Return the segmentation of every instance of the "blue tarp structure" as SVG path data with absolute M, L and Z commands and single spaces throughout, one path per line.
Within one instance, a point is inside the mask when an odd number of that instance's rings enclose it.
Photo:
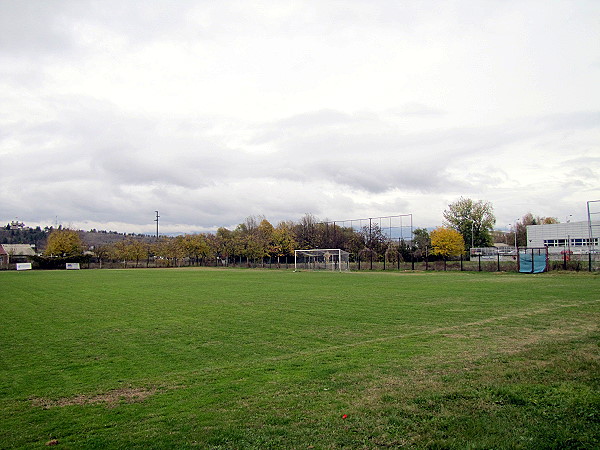
M 530 250 L 519 254 L 519 272 L 524 273 L 541 273 L 547 271 L 547 254 L 538 251 Z

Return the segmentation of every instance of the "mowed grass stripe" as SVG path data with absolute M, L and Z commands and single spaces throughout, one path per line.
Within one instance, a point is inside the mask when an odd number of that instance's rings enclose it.
M 225 272 L 121 271 L 107 283 L 102 276 L 95 284 L 81 276 L 93 272 L 82 272 L 73 277 L 69 273 L 49 272 L 52 281 L 67 284 L 51 290 L 46 300 L 36 298 L 33 314 L 36 320 L 19 334 L 19 342 L 28 339 L 44 345 L 39 355 L 43 366 L 51 365 L 64 350 L 65 339 L 69 338 L 71 352 L 86 354 L 91 362 L 109 357 L 120 359 L 125 354 L 143 364 L 155 359 L 157 363 L 180 360 L 196 368 L 222 367 L 223 360 L 230 361 L 234 356 L 236 365 L 247 359 L 252 364 L 261 358 L 279 358 L 304 352 L 318 351 L 398 336 L 417 336 L 439 328 L 452 327 L 505 315 L 507 307 L 515 308 L 515 300 L 487 292 L 482 296 L 475 292 L 473 300 L 451 294 L 456 279 L 438 278 L 433 281 L 442 285 L 437 293 L 430 293 L 423 298 L 411 298 L 418 289 L 401 286 L 411 278 L 379 277 L 378 286 L 372 286 L 373 276 L 362 277 L 312 273 L 284 274 L 285 288 L 274 289 L 282 280 L 281 274 L 243 272 L 229 273 Z M 531 299 L 524 303 L 516 302 L 528 312 L 535 300 Z M 320 287 L 316 280 L 327 280 L 326 288 Z M 13 324 L 24 324 L 23 320 L 14 320 Z M 474 277 L 466 277 L 467 282 L 472 282 Z
M 577 303 L 557 305 L 551 308 L 543 308 L 539 310 L 523 312 L 510 315 L 497 316 L 473 322 L 464 323 L 456 325 L 418 331 L 396 335 L 388 335 L 376 338 L 344 344 L 330 346 L 323 348 L 303 351 L 299 351 L 284 355 L 265 358 L 263 362 L 281 361 L 287 359 L 291 359 L 303 356 L 307 356 L 337 351 L 354 347 L 374 345 L 388 341 L 400 340 L 410 338 L 424 337 L 428 335 L 434 335 L 438 334 L 445 335 L 451 332 L 466 331 L 470 328 L 479 328 L 491 324 L 499 322 L 525 318 L 552 313 L 564 308 L 575 308 L 587 305 L 594 305 L 600 302 L 600 300 L 593 300 L 591 301 L 582 301 Z M 214 369 L 219 370 L 232 367 L 230 366 L 222 366 Z
M 256 275 L 245 271 L 241 280 L 231 273 L 222 274 L 217 282 L 207 286 L 205 279 L 196 272 L 195 277 L 187 276 L 171 283 L 172 274 L 129 284 L 126 279 L 116 284 L 103 281 L 92 283 L 87 280 L 65 280 L 68 284 L 57 289 L 45 287 L 46 297 L 41 296 L 35 288 L 31 289 L 35 301 L 28 312 L 18 297 L 11 301 L 13 307 L 36 316 L 35 325 L 51 339 L 53 330 L 63 329 L 66 325 L 76 323 L 82 328 L 100 325 L 99 334 L 124 333 L 151 328 L 154 335 L 180 332 L 185 329 L 194 330 L 192 336 L 206 339 L 207 344 L 220 342 L 218 331 L 225 333 L 232 341 L 235 346 L 273 343 L 275 338 L 296 333 L 303 339 L 293 343 L 295 348 L 304 341 L 310 345 L 338 343 L 348 337 L 351 342 L 356 338 L 390 333 L 398 329 L 402 331 L 428 329 L 436 318 L 452 326 L 459 321 L 471 318 L 475 321 L 503 312 L 503 307 L 514 308 L 515 302 L 492 294 L 489 299 L 461 300 L 462 308 L 456 308 L 456 296 L 451 294 L 448 280 L 437 280 L 445 285 L 440 288 L 449 296 L 415 297 L 410 285 L 404 286 L 406 278 L 391 284 L 380 281 L 378 286 L 358 286 L 351 277 L 328 280 L 339 283 L 328 291 L 303 283 L 287 284 L 278 290 L 261 272 L 259 279 L 263 283 L 253 292 L 249 286 L 256 282 Z M 22 323 L 15 319 L 13 325 L 19 324 L 20 338 L 38 339 L 35 333 L 23 332 Z M 290 277 L 318 278 L 319 274 L 287 274 L 286 281 L 297 281 Z M 253 341 L 256 334 L 248 332 L 262 326 L 259 342 Z M 534 299 L 528 300 L 524 307 L 530 308 Z M 452 308 L 445 308 L 447 302 L 453 304 Z M 60 339 L 62 334 L 58 332 L 54 335 Z M 311 333 L 310 329 L 316 329 L 319 333 Z M 331 274 L 325 274 L 326 278 L 332 278 Z M 66 298 L 64 288 L 70 296 Z
M 410 398 L 398 392 L 412 382 L 426 393 L 433 387 L 419 381 L 420 373 L 443 378 L 443 372 L 474 374 L 483 365 L 500 377 L 498 385 L 506 382 L 495 360 L 520 362 L 524 353 L 537 349 L 550 366 L 564 364 L 541 354 L 551 345 L 563 345 L 584 360 L 593 369 L 594 356 L 577 347 L 597 340 L 599 291 L 598 276 L 434 273 L 398 274 L 364 273 L 345 274 L 236 270 L 133 270 L 111 271 L 0 273 L 0 309 L 8 324 L 0 330 L 0 412 L 9 419 L 0 424 L 0 447 L 39 443 L 50 434 L 71 443 L 89 447 L 110 445 L 145 446 L 150 438 L 159 446 L 263 447 L 268 446 L 372 446 L 399 441 L 424 446 L 437 431 L 436 424 L 409 439 L 401 436 L 415 425 L 399 419 L 393 424 L 382 425 L 382 414 L 389 409 L 394 416 L 408 413 L 400 403 Z M 339 412 L 345 410 L 362 416 L 350 432 L 339 424 Z M 565 399 L 577 397 L 598 378 L 587 376 L 590 380 L 574 383 Z M 477 390 L 469 395 L 486 404 L 491 400 Z M 498 431 L 501 443 L 509 429 Z M 42 408 L 43 404 L 68 406 Z

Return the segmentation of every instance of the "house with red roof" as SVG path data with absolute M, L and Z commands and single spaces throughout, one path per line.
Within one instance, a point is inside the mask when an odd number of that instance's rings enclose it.
M 9 263 L 25 262 L 29 262 L 31 256 L 35 256 L 35 251 L 32 245 L 28 244 L 0 244 L 0 267 L 8 268 L 7 267 Z

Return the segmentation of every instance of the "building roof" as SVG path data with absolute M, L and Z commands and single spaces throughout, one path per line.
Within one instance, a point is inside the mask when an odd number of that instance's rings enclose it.
M 12 255 L 27 256 L 34 256 L 35 252 L 31 245 L 27 244 L 0 244 L 0 248 L 3 248 L 6 254 Z

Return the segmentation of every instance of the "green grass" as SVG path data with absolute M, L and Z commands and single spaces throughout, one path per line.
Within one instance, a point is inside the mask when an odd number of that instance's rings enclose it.
M 0 448 L 44 447 L 48 442 L 64 448 L 376 448 L 380 447 L 453 448 L 596 448 L 600 447 L 600 276 L 592 274 L 389 273 L 353 273 L 347 274 L 249 270 L 152 270 L 0 272 Z

